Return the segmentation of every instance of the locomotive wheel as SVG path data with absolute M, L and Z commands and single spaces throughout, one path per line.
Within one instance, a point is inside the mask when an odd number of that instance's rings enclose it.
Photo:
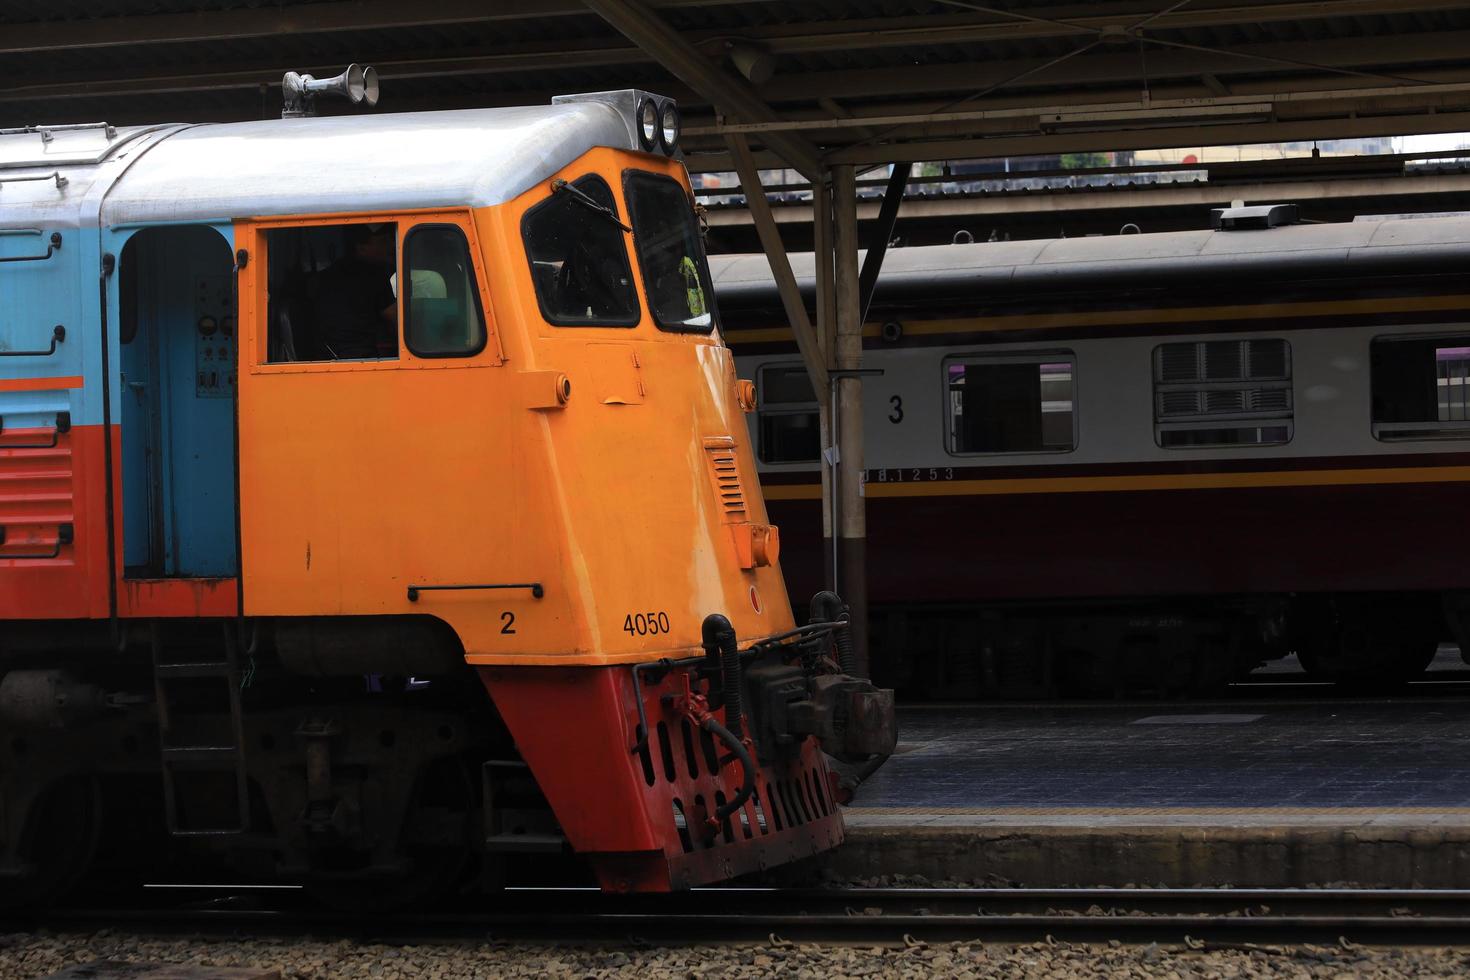
M 87 872 L 95 855 L 100 837 L 101 815 L 98 787 L 90 777 L 73 776 L 64 779 L 45 790 L 33 806 L 15 853 L 25 870 L 19 876 L 0 878 L 0 911 L 44 908 L 65 897 Z
M 420 777 L 403 826 L 409 838 L 400 848 L 405 870 L 388 874 L 357 874 L 324 868 L 322 874 L 307 879 L 306 888 L 318 901 L 334 910 L 353 913 L 385 913 L 412 908 L 431 907 L 456 892 L 472 875 L 475 854 L 470 844 L 477 793 L 468 769 L 457 760 L 449 759 L 425 770 Z M 410 830 L 417 821 L 459 825 L 458 839 L 429 842 L 414 842 Z M 352 854 L 323 852 L 322 857 L 338 867 L 352 862 Z

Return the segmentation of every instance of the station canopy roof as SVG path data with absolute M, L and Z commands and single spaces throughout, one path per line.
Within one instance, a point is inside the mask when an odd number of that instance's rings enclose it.
M 555 94 L 635 87 L 675 96 L 684 109 L 685 146 L 693 170 L 731 170 L 726 136 L 744 132 L 763 166 L 791 165 L 810 174 L 830 162 L 874 166 L 893 162 L 1470 130 L 1470 2 L 1445 0 L 998 0 L 980 4 L 959 0 L 416 0 L 48 0 L 0 0 L 0 127 L 103 120 L 118 124 L 275 118 L 281 109 L 280 79 L 288 69 L 332 76 L 351 62 L 374 65 L 383 81 L 382 111 L 544 104 Z M 352 111 L 323 99 L 323 113 Z

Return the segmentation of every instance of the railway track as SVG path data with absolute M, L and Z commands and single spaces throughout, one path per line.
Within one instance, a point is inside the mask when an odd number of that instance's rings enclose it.
M 341 936 L 396 943 L 452 939 L 629 939 L 647 941 L 724 941 L 771 938 L 871 944 L 936 940 L 1031 941 L 1046 938 L 1086 941 L 1242 943 L 1456 943 L 1470 941 L 1470 890 L 1280 889 L 1088 889 L 923 888 L 759 889 L 717 888 L 670 896 L 607 896 L 590 889 L 515 889 L 494 900 L 452 910 L 375 916 L 332 913 L 308 904 L 299 892 L 277 890 L 230 891 L 185 889 L 125 908 L 69 908 L 52 911 L 28 924 L 66 931 L 105 929 L 161 933 Z

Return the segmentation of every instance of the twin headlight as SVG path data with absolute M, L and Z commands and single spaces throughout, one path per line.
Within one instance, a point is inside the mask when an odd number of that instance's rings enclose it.
M 672 155 L 676 149 L 680 132 L 680 115 L 677 105 L 671 100 L 660 101 L 650 96 L 645 96 L 638 105 L 637 112 L 639 138 L 644 149 L 651 152 L 659 148 L 666 154 Z

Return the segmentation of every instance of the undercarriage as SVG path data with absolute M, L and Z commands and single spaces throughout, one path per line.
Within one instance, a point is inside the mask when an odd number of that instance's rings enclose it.
M 842 838 L 839 804 L 848 792 L 829 770 L 823 751 L 853 763 L 880 761 L 894 748 L 892 696 L 843 671 L 835 619 L 737 649 L 733 627 L 716 615 L 706 622 L 705 656 L 610 667 L 471 667 L 437 626 L 400 621 L 263 624 L 241 636 L 234 621 L 147 624 L 118 645 L 96 629 L 40 624 L 16 635 L 2 652 L 0 685 L 0 906 L 52 902 L 84 878 L 116 885 L 225 876 L 236 882 L 299 883 L 333 907 L 368 910 L 418 905 L 467 889 L 498 886 L 517 860 L 583 862 L 609 890 L 668 890 L 754 872 L 837 845 Z M 64 652 L 52 647 L 57 635 L 72 641 Z

